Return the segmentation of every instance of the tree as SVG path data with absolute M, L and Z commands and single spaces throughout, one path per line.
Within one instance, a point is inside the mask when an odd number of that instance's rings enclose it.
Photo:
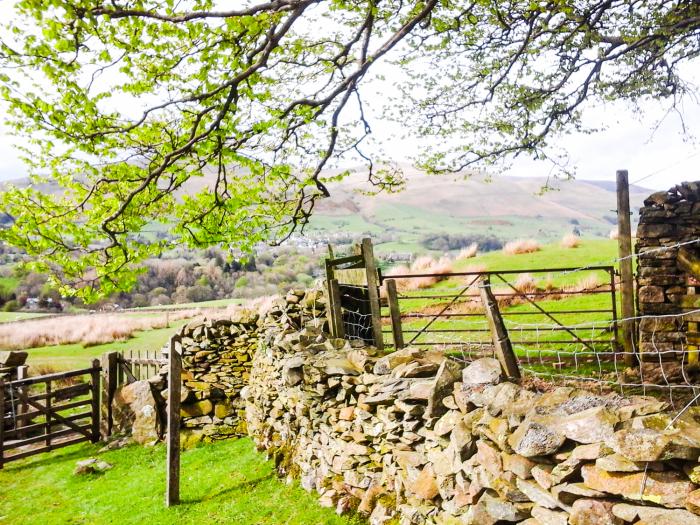
M 329 194 L 322 170 L 339 157 L 359 158 L 367 163 L 369 183 L 381 191 L 400 187 L 400 173 L 376 167 L 363 148 L 371 129 L 361 89 L 378 63 L 390 60 L 405 93 L 395 110 L 427 136 L 464 136 L 451 151 L 437 148 L 426 164 L 433 170 L 456 169 L 524 154 L 543 159 L 551 156 L 549 142 L 558 135 L 581 126 L 581 111 L 588 100 L 665 98 L 673 103 L 688 90 L 677 74 L 679 64 L 697 57 L 700 47 L 700 7 L 696 1 L 551 0 L 546 2 L 481 0 L 423 0 L 415 3 L 390 0 L 265 0 L 240 2 L 230 11 L 211 0 L 18 0 L 0 47 L 0 90 L 8 107 L 10 124 L 23 143 L 36 183 L 51 180 L 60 190 L 48 194 L 35 187 L 7 189 L 1 201 L 15 222 L 0 231 L 0 239 L 41 258 L 34 264 L 65 284 L 64 293 L 78 290 L 87 299 L 130 287 L 135 281 L 139 262 L 180 244 L 199 247 L 220 244 L 250 252 L 258 242 L 279 242 L 307 223 L 316 201 Z M 150 241 L 144 234 L 155 222 L 171 225 L 172 235 Z M 192 195 L 193 177 L 210 172 L 212 183 Z

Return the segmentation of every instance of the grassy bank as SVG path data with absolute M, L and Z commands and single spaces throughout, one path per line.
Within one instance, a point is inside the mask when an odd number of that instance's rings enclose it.
M 290 485 L 277 478 L 273 470 L 273 464 L 254 451 L 252 442 L 248 439 L 225 441 L 183 452 L 182 459 L 181 505 L 170 509 L 164 508 L 165 464 L 165 448 L 161 445 L 151 448 L 134 446 L 98 454 L 99 446 L 87 444 L 79 445 L 7 465 L 0 473 L 0 524 L 48 525 L 59 524 L 112 524 L 127 525 L 131 524 L 168 525 L 175 523 L 204 525 L 229 523 L 239 525 L 351 525 L 361 523 L 351 518 L 337 516 L 332 509 L 320 508 L 315 495 L 308 494 L 295 483 Z M 72 472 L 77 461 L 91 456 L 101 458 L 115 466 L 102 475 L 73 476 Z

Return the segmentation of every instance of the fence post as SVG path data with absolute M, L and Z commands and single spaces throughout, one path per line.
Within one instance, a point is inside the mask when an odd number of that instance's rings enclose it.
M 326 289 L 328 296 L 328 306 L 326 312 L 329 330 L 334 337 L 338 337 L 335 331 L 336 324 L 335 313 L 333 304 L 334 300 L 331 282 L 333 281 L 334 275 L 333 267 L 331 263 L 332 259 L 332 249 L 329 243 L 329 253 L 331 254 L 331 258 L 325 260 L 326 280 Z
M 496 299 L 491 289 L 491 284 L 488 277 L 482 277 L 479 286 L 481 296 L 493 341 L 496 355 L 505 374 L 510 378 L 519 379 L 521 376 L 517 359 L 513 350 L 509 336 L 501 315 Z
M 101 422 L 101 431 L 103 438 L 111 437 L 113 426 L 113 419 L 112 404 L 117 386 L 118 364 L 118 352 L 109 352 L 102 355 L 101 359 L 102 377 L 102 392 L 101 405 L 102 409 Z
M 381 323 L 381 312 L 379 295 L 378 290 L 378 276 L 374 258 L 372 242 L 370 238 L 363 238 L 361 248 L 361 253 L 363 257 L 367 278 L 368 294 L 370 303 L 370 307 L 375 346 L 379 350 L 384 350 L 383 337 Z
M 394 279 L 388 279 L 384 282 L 385 286 L 390 313 L 392 327 L 392 331 L 395 349 L 398 350 L 404 347 L 404 342 L 402 328 L 401 317 L 396 287 L 396 283 Z
M 100 439 L 100 359 L 93 359 L 92 364 L 92 369 L 90 373 L 91 381 L 91 411 L 92 413 L 91 442 L 96 444 Z
M 180 412 L 182 369 L 181 357 L 176 347 L 177 339 L 173 336 L 170 341 L 168 384 L 167 419 L 167 473 L 166 506 L 168 507 L 178 504 L 180 500 Z
M 22 439 L 25 437 L 25 433 L 19 430 L 21 427 L 26 426 L 26 421 L 22 416 L 28 412 L 28 405 L 25 400 L 28 393 L 28 387 L 22 385 L 19 389 L 19 396 L 20 400 L 17 404 L 16 410 L 15 429 L 18 430 L 17 435 L 17 439 Z M 28 376 L 28 365 L 21 365 L 23 366 L 18 366 L 16 372 L 17 380 L 26 379 Z
M 344 338 L 344 328 L 342 316 L 342 307 L 340 287 L 337 279 L 331 279 L 328 284 L 329 302 L 329 308 L 331 323 L 331 331 L 334 337 L 339 338 Z
M 635 339 L 634 332 L 636 324 L 633 319 L 635 315 L 632 252 L 628 174 L 628 170 L 618 170 L 616 174 L 617 178 L 617 205 L 618 227 L 618 241 L 620 264 L 621 284 L 620 288 L 621 294 L 621 310 L 622 320 L 621 324 L 625 363 L 630 366 L 635 364 L 634 343 Z
M 4 379 L 0 376 L 0 470 L 3 469 L 4 463 L 4 434 L 5 412 L 5 390 L 4 386 L 5 384 Z

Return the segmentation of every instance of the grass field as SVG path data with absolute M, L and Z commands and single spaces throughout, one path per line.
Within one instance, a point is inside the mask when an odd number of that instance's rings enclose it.
M 548 355 L 561 351 L 578 351 L 591 349 L 578 341 L 595 341 L 587 344 L 592 348 L 609 350 L 613 335 L 609 323 L 613 306 L 610 293 L 593 293 L 597 281 L 603 286 L 610 283 L 610 274 L 604 271 L 558 271 L 531 273 L 535 286 L 542 290 L 549 286 L 557 290 L 586 288 L 592 290 L 583 295 L 566 295 L 557 298 L 535 297 L 535 303 L 554 317 L 541 312 L 538 307 L 521 300 L 511 305 L 502 306 L 501 311 L 516 351 L 521 355 Z M 471 277 L 453 277 L 436 283 L 428 288 L 399 292 L 401 314 L 421 314 L 429 317 L 417 318 L 404 317 L 402 325 L 405 344 L 415 339 L 414 343 L 458 343 L 467 345 L 490 344 L 491 334 L 485 319 L 476 287 L 471 290 L 472 294 L 459 299 L 445 312 L 451 314 L 467 314 L 462 317 L 440 318 L 434 321 L 429 316 L 437 313 L 472 280 Z M 455 262 L 453 270 L 457 272 L 479 270 L 516 270 L 529 271 L 546 268 L 575 268 L 612 265 L 616 255 L 616 242 L 607 240 L 584 240 L 579 248 L 563 248 L 557 244 L 543 246 L 540 251 L 528 254 L 508 255 L 501 251 L 485 253 L 474 258 Z M 491 279 L 493 293 L 511 293 L 509 287 L 496 276 Z M 516 285 L 520 274 L 502 275 L 506 281 Z M 584 310 L 609 310 L 606 312 L 580 312 Z M 384 332 L 390 334 L 390 327 L 385 323 Z M 572 328 L 569 332 L 557 322 Z M 444 296 L 431 300 L 425 296 Z M 619 313 L 619 294 L 616 305 Z M 425 333 L 420 333 L 424 327 L 428 327 Z M 571 311 L 578 313 L 557 313 Z
M 248 439 L 224 441 L 186 451 L 182 455 L 181 505 L 168 509 L 164 507 L 165 463 L 165 448 L 162 444 L 151 448 L 134 446 L 98 454 L 100 445 L 82 444 L 8 464 L 0 473 L 0 524 L 47 525 L 69 524 L 76 525 L 130 524 L 169 525 L 174 523 L 200 525 L 229 523 L 240 525 L 359 525 L 360 521 L 350 518 L 337 516 L 333 510 L 319 507 L 316 495 L 306 493 L 296 484 L 286 484 L 277 478 L 273 470 L 273 464 L 254 451 L 252 442 Z M 78 460 L 96 456 L 115 466 L 102 475 L 73 476 L 72 472 Z
M 0 276 L 0 288 L 2 288 L 9 292 L 13 292 L 18 285 L 19 285 L 20 279 L 16 277 L 4 277 Z
M 88 347 L 84 347 L 80 344 L 70 344 L 27 349 L 28 355 L 27 364 L 34 368 L 39 367 L 49 366 L 58 370 L 67 370 L 89 366 L 91 359 L 100 357 L 103 353 L 111 351 L 148 350 L 158 350 L 165 344 L 178 328 L 189 321 L 179 321 L 171 324 L 171 328 L 166 328 L 146 331 L 136 332 L 134 337 L 128 340 Z
M 42 317 L 49 314 L 33 312 L 0 312 L 0 323 L 12 322 L 26 319 L 37 318 Z

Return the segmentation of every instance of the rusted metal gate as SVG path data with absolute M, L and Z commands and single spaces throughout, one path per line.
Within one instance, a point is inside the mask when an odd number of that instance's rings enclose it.
M 97 442 L 100 438 L 99 424 L 100 418 L 99 409 L 100 387 L 99 375 L 101 368 L 98 360 L 94 360 L 90 368 L 52 374 L 7 382 L 0 380 L 0 468 L 8 462 L 86 441 Z

